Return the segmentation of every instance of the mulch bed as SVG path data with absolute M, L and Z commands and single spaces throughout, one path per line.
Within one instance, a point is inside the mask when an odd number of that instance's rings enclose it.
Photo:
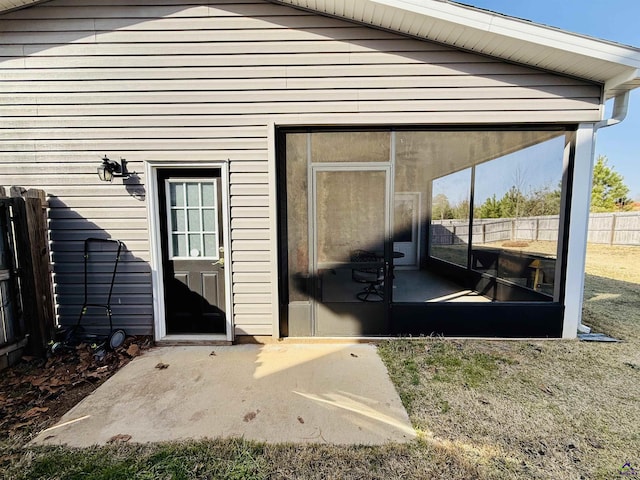
M 73 348 L 68 348 L 51 355 L 47 360 L 26 356 L 15 366 L 0 372 L 0 431 L 9 435 L 43 429 L 52 424 L 82 399 L 135 357 L 140 355 L 153 344 L 150 337 L 136 336 L 126 338 L 122 346 L 113 351 L 100 351 L 87 344 L 81 344 Z

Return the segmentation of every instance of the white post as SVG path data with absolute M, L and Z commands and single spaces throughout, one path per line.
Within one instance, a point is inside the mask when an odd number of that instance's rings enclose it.
M 568 339 L 575 338 L 581 325 L 587 240 L 593 169 L 595 134 L 594 124 L 580 124 L 577 130 L 572 184 L 572 194 L 570 202 L 570 217 L 569 226 L 567 264 L 565 284 L 565 311 L 562 337 Z

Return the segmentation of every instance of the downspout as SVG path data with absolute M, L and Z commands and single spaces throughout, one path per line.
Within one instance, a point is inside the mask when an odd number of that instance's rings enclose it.
M 622 122 L 627 116 L 630 93 L 629 91 L 625 91 L 625 92 L 619 95 L 615 96 L 614 100 L 614 104 L 612 114 L 610 118 L 603 120 L 595 124 L 595 132 L 601 128 L 605 128 Z
M 625 91 L 624 93 L 615 96 L 613 110 L 610 118 L 602 120 L 594 125 L 594 144 L 595 142 L 595 134 L 599 129 L 608 127 L 619 124 L 625 119 L 627 115 L 630 95 L 630 91 Z M 591 333 L 591 328 L 585 325 L 581 322 L 578 326 L 578 333 Z

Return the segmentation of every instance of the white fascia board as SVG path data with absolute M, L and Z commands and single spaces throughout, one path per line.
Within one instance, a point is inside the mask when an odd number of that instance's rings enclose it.
M 640 50 L 620 46 L 550 29 L 542 26 L 534 25 L 528 25 L 524 22 L 515 21 L 497 17 L 490 30 L 493 33 L 504 35 L 511 39 L 515 39 L 555 49 L 560 51 L 573 53 L 596 59 L 625 65 L 636 68 L 640 67 Z

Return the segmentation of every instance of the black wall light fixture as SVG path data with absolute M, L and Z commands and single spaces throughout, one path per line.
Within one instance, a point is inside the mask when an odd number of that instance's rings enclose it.
M 130 177 L 131 173 L 127 169 L 127 160 L 121 157 L 121 163 L 110 159 L 105 155 L 102 159 L 102 164 L 96 168 L 100 180 L 110 182 L 115 178 L 118 177 L 126 179 Z

